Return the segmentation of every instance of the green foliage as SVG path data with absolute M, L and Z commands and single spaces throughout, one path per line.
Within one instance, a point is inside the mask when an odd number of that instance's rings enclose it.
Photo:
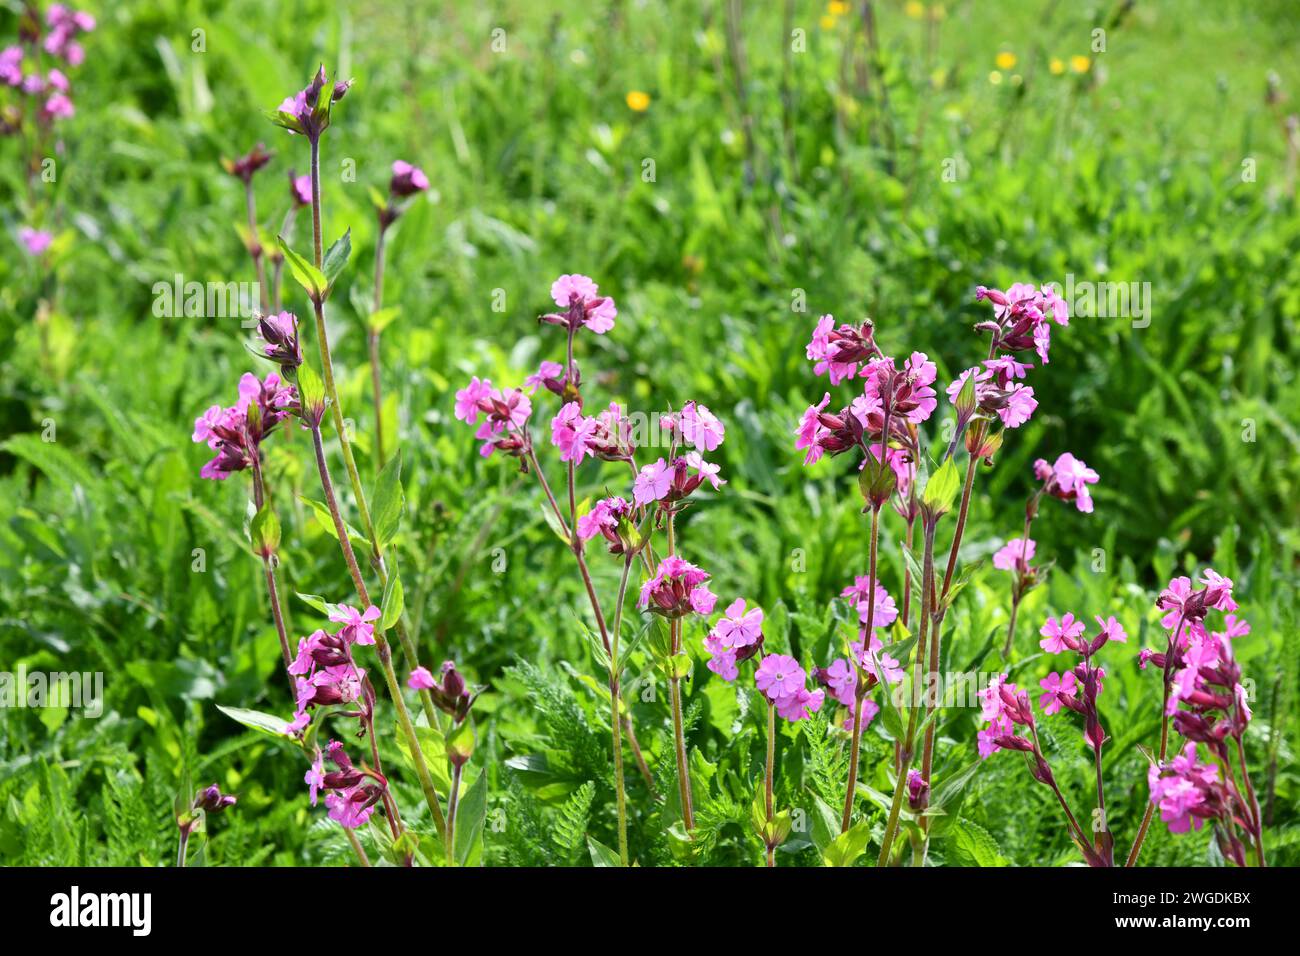
M 173 279 L 249 282 L 243 187 L 218 162 L 265 140 L 278 156 L 253 182 L 265 248 L 285 253 L 285 305 L 303 319 L 302 391 L 324 410 L 311 298 L 325 299 L 339 393 L 390 571 L 383 624 L 404 610 L 424 661 L 450 660 L 487 691 L 475 706 L 477 743 L 464 796 L 487 865 L 587 865 L 617 843 L 608 699 L 590 661 L 595 619 L 530 476 L 481 456 L 451 397 L 471 374 L 512 385 L 564 347 L 536 318 L 556 274 L 586 272 L 618 301 L 618 327 L 576 346 L 589 391 L 647 413 L 696 398 L 727 422 L 720 493 L 698 494 L 679 524 L 684 555 L 709 570 L 724 605 L 740 594 L 767 610 L 767 647 L 819 667 L 844 654 L 853 614 L 833 597 L 866 567 L 866 518 L 846 459 L 803 469 L 790 430 L 821 390 L 802 354 L 815 315 L 873 319 L 887 353 L 929 352 L 944 384 L 984 356 L 973 287 L 1019 281 L 1150 282 L 1150 320 L 1081 315 L 1054 334 L 1050 366 L 1031 373 L 1039 410 L 979 472 L 962 557 L 965 570 L 1020 532 L 1033 459 L 1072 451 L 1101 473 L 1093 516 L 1046 500 L 1033 535 L 1057 568 L 1021 605 L 1015 681 L 1031 689 L 1055 665 L 1032 652 L 1047 614 L 1118 615 L 1131 640 L 1105 648 L 1108 824 L 1125 850 L 1146 805 L 1145 762 L 1136 748 L 1158 735 L 1159 677 L 1136 666 L 1138 650 L 1161 642 L 1153 595 L 1169 576 L 1211 564 L 1234 579 L 1251 634 L 1236 645 L 1255 700 L 1247 757 L 1265 806 L 1273 863 L 1300 863 L 1296 577 L 1300 488 L 1300 232 L 1281 113 L 1262 96 L 1268 70 L 1296 97 L 1295 25 L 1284 5 L 1136 4 L 1084 72 L 1052 73 L 1108 11 L 1070 4 L 950 3 L 934 44 L 900 4 L 878 4 L 879 48 L 869 51 L 857 17 L 807 18 L 807 52 L 788 56 L 780 4 L 743 4 L 747 70 L 738 78 L 725 41 L 727 5 L 613 4 L 593 18 L 555 2 L 504 4 L 507 54 L 485 55 L 481 9 L 424 3 L 366 18 L 319 0 L 285 11 L 243 0 L 211 6 L 205 55 L 190 55 L 193 4 L 129 0 L 103 17 L 75 83 L 78 115 L 62 125 L 57 180 L 29 197 L 15 137 L 0 141 L 6 236 L 55 200 L 62 211 L 48 268 L 11 247 L 0 259 L 0 669 L 104 674 L 103 716 L 61 707 L 7 709 L 0 721 L 0 862 L 169 866 L 176 854 L 172 801 L 187 778 L 240 794 L 236 808 L 208 820 L 201 847 L 207 865 L 347 864 L 353 850 L 306 794 L 300 751 L 265 732 L 290 714 L 291 699 L 253 541 L 274 538 L 293 641 L 353 593 L 316 480 L 308 434 L 283 426 L 266 444 L 271 511 L 249 512 L 246 475 L 203 482 L 191 423 L 208 405 L 233 403 L 240 373 L 269 371 L 236 318 L 159 307 Z M 765 746 L 762 706 L 703 668 L 702 630 L 687 628 L 686 720 L 695 761 L 696 841 L 682 840 L 666 688 L 642 642 L 628 656 L 625 697 L 650 781 L 625 742 L 631 856 L 641 865 L 756 865 L 763 855 L 749 816 Z M 1005 752 L 978 765 L 936 818 L 931 864 L 1066 864 L 1077 860 L 1053 796 Z M 836 836 L 848 758 L 842 715 L 831 706 L 778 738 L 777 804 L 795 813 L 779 864 L 822 865 Z M 287 220 L 286 170 L 307 168 L 304 138 L 280 133 L 264 116 L 321 60 L 350 62 L 358 81 L 323 139 L 324 236 L 339 238 L 316 269 L 307 215 Z M 986 562 L 964 582 L 944 623 L 944 670 L 996 670 L 1010 583 Z M 857 832 L 830 856 L 859 866 L 875 862 L 899 721 L 885 713 L 864 734 Z M 387 232 L 383 308 L 373 313 L 374 201 L 396 157 L 420 163 L 434 183 Z M 1094 769 L 1070 714 L 1045 719 L 1041 733 L 1063 791 L 1077 807 L 1091 807 Z M 934 799 L 975 764 L 976 710 L 957 704 L 940 711 Z M 380 688 L 381 745 L 404 817 L 429 831 Z M 1142 854 L 1146 865 L 1211 863 L 1207 831 L 1174 837 L 1157 823 Z M 382 329 L 387 469 L 376 468 L 366 328 Z M 879 575 L 901 606 L 906 565 L 901 521 L 883 511 Z M 626 492 L 625 467 L 583 463 L 578 499 Z M 349 533 L 367 574 L 370 556 L 356 502 L 340 487 Z M 612 596 L 620 565 L 591 547 L 594 587 Z M 1018 69 L 989 76 L 1001 48 L 1017 52 Z M 537 434 L 559 405 L 538 390 Z M 339 479 L 343 463 L 327 417 L 326 452 Z M 629 90 L 650 94 L 644 112 L 627 108 Z M 938 414 L 925 439 L 943 450 Z

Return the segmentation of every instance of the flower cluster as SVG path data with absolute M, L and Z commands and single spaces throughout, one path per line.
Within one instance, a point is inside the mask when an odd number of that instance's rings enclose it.
M 580 540 L 587 541 L 599 534 L 605 538 L 610 555 L 622 555 L 626 553 L 626 538 L 620 532 L 620 523 L 631 518 L 633 511 L 632 505 L 624 498 L 612 496 L 600 500 L 584 515 L 579 516 L 577 523 L 577 534 Z
M 1105 671 L 1092 663 L 1093 656 L 1109 642 L 1125 643 L 1128 637 L 1116 617 L 1096 618 L 1099 629 L 1097 636 L 1091 639 L 1084 637 L 1085 625 L 1067 612 L 1061 619 L 1048 618 L 1040 631 L 1043 637 L 1040 645 L 1044 651 L 1054 654 L 1069 650 L 1081 655 L 1081 661 L 1073 668 L 1060 674 L 1051 671 L 1040 683 L 1043 693 L 1038 703 L 1046 714 L 1057 713 L 1064 707 L 1082 715 L 1085 723 L 1084 738 L 1091 747 L 1100 748 L 1107 739 L 1098 714 L 1097 699 L 1101 692 Z
M 1043 364 L 1047 364 L 1050 346 L 1051 326 L 1048 319 L 1063 327 L 1069 324 L 1068 304 L 1053 290 L 1045 285 L 1037 289 L 1027 283 L 1015 283 L 1003 291 L 983 286 L 977 288 L 976 301 L 987 300 L 994 306 L 994 320 L 978 324 L 977 328 L 993 332 L 992 352 L 996 358 L 999 353 L 1008 356 L 1033 349 Z M 1021 372 L 1012 377 L 1022 377 L 1024 369 L 1032 366 L 1024 365 Z
M 1034 719 L 1027 692 L 1008 682 L 1008 675 L 1004 673 L 991 679 L 985 689 L 978 692 L 977 696 L 981 703 L 981 719 L 989 723 L 977 733 L 977 748 L 981 758 L 986 758 L 1001 749 L 1031 752 L 1035 749 L 1031 741 L 1019 735 L 1015 729 L 1020 726 L 1034 727 Z
M 713 612 L 717 598 L 708 588 L 709 573 L 676 556 L 668 556 L 661 559 L 655 574 L 643 584 L 637 607 L 668 618 L 680 618 L 689 614 L 709 615 Z
M 468 716 L 473 703 L 478 695 L 469 691 L 463 677 L 457 670 L 453 661 L 448 660 L 443 663 L 440 670 L 442 680 L 438 683 L 427 668 L 417 667 L 412 671 L 408 679 L 408 685 L 412 690 L 428 690 L 435 706 L 452 717 L 456 724 L 462 723 Z
M 562 461 L 580 464 L 584 457 L 590 456 L 605 461 L 630 461 L 635 451 L 630 435 L 630 425 L 617 402 L 611 402 L 609 407 L 595 416 L 583 416 L 580 401 L 569 401 L 564 404 L 551 423 L 553 445 L 560 449 Z M 556 379 L 545 375 L 550 369 L 543 367 L 525 383 L 542 384 Z
M 998 417 L 1005 428 L 1016 428 L 1028 421 L 1038 405 L 1033 388 L 1020 381 L 1033 366 L 1016 358 L 1018 354 L 1033 349 L 1044 365 L 1048 363 L 1051 326 L 1049 319 L 1063 326 L 1068 325 L 1069 317 L 1066 302 L 1047 286 L 1036 289 L 1028 283 L 1016 283 L 1003 292 L 983 286 L 977 288 L 976 301 L 988 299 L 994 306 L 994 320 L 978 323 L 976 329 L 991 332 L 993 337 L 988 358 L 981 365 L 966 369 L 947 387 L 947 393 L 957 410 L 959 426 L 963 427 L 977 412 L 987 418 Z
M 456 392 L 455 417 L 471 425 L 478 423 L 480 414 L 485 418 L 474 435 L 483 442 L 479 453 L 486 458 L 497 452 L 522 458 L 531 452 L 531 443 L 525 427 L 533 409 L 530 398 L 522 389 L 505 390 L 493 388 L 490 381 L 472 377 L 468 386 Z
M 576 274 L 559 276 L 551 286 L 551 296 L 557 307 L 565 311 L 558 313 L 548 313 L 538 317 L 541 322 L 566 327 L 571 333 L 583 326 L 596 334 L 604 334 L 614 327 L 617 309 L 611 297 L 599 295 L 597 284 L 587 276 Z
M 298 399 L 293 386 L 284 384 L 276 373 L 269 373 L 263 382 L 254 375 L 246 372 L 239 381 L 239 398 L 235 405 L 227 408 L 215 404 L 196 419 L 192 441 L 205 443 L 218 454 L 199 471 L 202 478 L 223 480 L 233 473 L 251 467 L 259 459 L 261 443 L 277 424 L 293 413 Z
M 859 575 L 840 594 L 857 611 L 859 622 L 858 639 L 848 645 L 852 657 L 835 659 L 826 668 L 818 668 L 813 675 L 835 701 L 849 710 L 843 722 L 845 729 L 852 729 L 857 698 L 859 673 L 864 674 L 867 682 L 864 693 L 883 681 L 887 684 L 900 684 L 904 675 L 902 663 L 882 651 L 885 646 L 879 632 L 893 623 L 899 617 L 894 599 L 883 586 L 866 575 Z M 879 705 L 870 700 L 863 700 L 860 730 L 865 729 L 879 712 Z M 871 634 L 867 635 L 867 620 L 869 609 L 871 613 Z M 869 608 L 874 590 L 874 609 Z
M 1170 632 L 1170 642 L 1163 654 L 1141 649 L 1138 666 L 1145 668 L 1149 662 L 1165 671 L 1167 687 L 1165 714 L 1174 718 L 1174 728 L 1185 737 L 1207 745 L 1219 756 L 1226 758 L 1225 737 L 1241 740 L 1252 717 L 1247 691 L 1242 683 L 1242 669 L 1232 652 L 1232 641 L 1252 632 L 1248 622 L 1229 612 L 1239 609 L 1232 597 L 1232 581 L 1212 570 L 1205 570 L 1200 587 L 1193 589 L 1191 578 L 1175 578 L 1156 600 L 1156 606 L 1166 613 L 1161 622 Z M 1211 609 L 1223 611 L 1223 631 L 1210 631 L 1205 626 L 1206 613 Z
M 262 348 L 267 358 L 286 370 L 297 368 L 302 364 L 303 359 L 299 337 L 298 320 L 293 313 L 285 311 L 274 314 L 263 316 L 259 319 L 257 333 L 263 344 Z
M 40 106 L 33 111 L 39 125 L 46 128 L 54 121 L 75 115 L 69 79 L 63 71 L 55 66 L 43 71 L 40 61 L 40 50 L 63 61 L 70 67 L 81 66 L 86 54 L 76 38 L 95 29 L 96 21 L 92 14 L 73 10 L 61 4 L 52 4 L 46 14 L 47 31 L 42 39 L 35 20 L 27 20 L 23 40 L 30 46 L 12 45 L 0 51 L 0 84 L 16 89 L 27 96 L 40 100 Z M 6 131 L 15 131 L 21 121 L 6 115 Z
M 810 691 L 807 687 L 807 674 L 794 658 L 779 654 L 771 654 L 762 659 L 755 673 L 755 684 L 775 709 L 777 714 L 787 721 L 794 722 L 811 717 L 812 713 L 819 711 L 824 701 L 825 692 L 821 690 Z
M 879 462 L 885 446 L 884 456 L 894 474 L 900 493 L 906 494 L 917 450 L 911 427 L 927 421 L 937 406 L 933 384 L 937 373 L 936 366 L 922 353 L 914 351 L 899 369 L 894 359 L 880 355 L 877 348 L 874 359 L 852 363 L 854 371 L 832 376 L 833 383 L 857 375 L 863 382 L 863 391 L 846 407 L 835 413 L 826 412 L 831 396 L 826 392 L 821 402 L 806 409 L 796 430 L 796 450 L 806 450 L 804 465 L 815 464 L 825 453 L 834 456 L 860 448 L 873 461 Z
M 288 665 L 288 672 L 295 677 L 297 710 L 293 721 L 287 726 L 290 733 L 298 733 L 311 723 L 310 708 L 354 703 L 361 699 L 364 691 L 369 699 L 363 703 L 368 707 L 373 704 L 373 694 L 368 689 L 365 669 L 356 667 L 352 655 L 352 647 L 374 645 L 374 622 L 380 618 L 379 608 L 370 605 L 364 612 L 343 604 L 330 612 L 329 620 L 343 625 L 334 635 L 319 629 L 307 637 L 300 638 L 296 658 Z
M 324 797 L 330 818 L 351 829 L 360 828 L 368 822 L 376 806 L 384 797 L 384 784 L 375 781 L 377 774 L 354 766 L 344 749 L 343 744 L 335 739 L 328 743 L 324 756 L 319 750 L 303 781 L 308 784 L 312 806 L 316 806 L 320 790 L 330 791 Z M 327 771 L 324 766 L 326 758 L 336 769 Z
M 339 82 L 328 88 L 328 75 L 322 64 L 307 87 L 282 102 L 273 116 L 274 122 L 292 134 L 302 134 L 314 143 L 329 126 L 332 104 L 342 99 L 351 87 L 352 80 Z

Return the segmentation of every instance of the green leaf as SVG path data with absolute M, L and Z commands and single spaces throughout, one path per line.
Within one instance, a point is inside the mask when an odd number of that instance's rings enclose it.
M 217 705 L 217 709 L 245 727 L 266 735 L 285 740 L 288 736 L 285 731 L 286 721 L 281 717 L 254 710 Z
M 414 729 L 431 776 L 437 790 L 447 793 L 450 789 L 451 781 L 447 767 L 447 756 L 445 742 L 442 734 L 434 728 L 416 725 Z M 398 746 L 408 767 L 414 772 L 414 760 L 406 737 L 399 727 L 394 725 L 394 733 Z
M 338 609 L 339 605 L 327 602 L 324 598 L 318 595 L 300 592 L 295 592 L 298 598 L 311 607 L 328 617 Z
M 295 370 L 295 382 L 299 395 L 299 401 L 302 408 L 312 413 L 312 417 L 317 421 L 322 418 L 326 404 L 325 387 L 320 377 L 309 364 L 304 363 Z
M 986 829 L 969 820 L 962 819 L 953 825 L 944 841 L 948 859 L 951 864 L 961 866 L 992 867 L 1006 866 L 1010 863 L 1001 853 L 996 842 Z
M 378 476 L 372 511 L 375 531 L 381 550 L 390 543 L 399 526 L 405 502 L 403 488 L 401 482 L 401 450 L 399 449 L 385 465 Z
M 348 229 L 343 236 L 330 245 L 323 258 L 322 265 L 327 291 L 333 287 L 337 278 L 342 272 L 350 258 L 351 250 L 350 229 Z
M 277 516 L 270 504 L 266 503 L 261 510 L 257 512 L 250 525 L 250 535 L 255 553 L 264 556 L 268 556 L 277 552 L 281 539 L 281 527 Z
M 619 856 L 615 851 L 588 836 L 587 841 L 592 861 L 594 867 L 621 867 L 621 862 Z
M 455 861 L 462 866 L 473 866 L 482 858 L 482 839 L 487 808 L 488 780 L 486 771 L 482 771 L 461 799 L 457 811 L 455 826 Z
M 570 544 L 569 536 L 565 533 L 558 518 L 550 508 L 548 504 L 544 503 L 541 505 L 543 516 L 548 526 L 561 541 L 566 545 Z
M 368 316 L 367 323 L 370 330 L 375 333 L 379 333 L 400 316 L 400 308 L 396 306 L 388 306 L 372 313 Z
M 933 514 L 941 514 L 950 510 L 961 484 L 960 474 L 952 458 L 947 458 L 939 468 L 930 477 L 923 492 L 922 505 Z
M 397 624 L 404 610 L 404 594 L 400 576 L 395 564 L 390 569 L 389 575 L 382 598 L 381 617 L 379 624 L 381 632 L 386 632 Z
M 322 502 L 300 495 L 300 500 L 312 507 L 318 521 L 330 536 L 338 540 L 338 534 L 332 514 L 327 506 Z M 368 540 L 348 523 L 344 522 L 345 529 L 349 539 L 353 545 L 354 549 L 368 556 L 370 552 Z
M 307 292 L 314 302 L 320 302 L 330 285 L 326 276 L 310 262 L 293 250 L 282 236 L 277 236 L 277 240 L 294 277 Z
M 870 838 L 870 827 L 866 821 L 861 821 L 846 832 L 839 834 L 823 852 L 824 864 L 831 867 L 845 867 L 852 866 L 865 850 Z

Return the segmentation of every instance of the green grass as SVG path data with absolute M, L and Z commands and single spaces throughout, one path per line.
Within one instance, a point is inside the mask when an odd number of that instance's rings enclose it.
M 171 802 L 185 775 L 239 792 L 240 806 L 212 824 L 211 864 L 345 862 L 348 846 L 307 802 L 299 756 L 228 721 L 215 704 L 288 713 L 275 635 L 242 527 L 247 483 L 200 481 L 191 423 L 212 402 L 231 403 L 238 374 L 255 367 L 236 319 L 155 318 L 154 282 L 252 280 L 237 233 L 244 197 L 218 162 L 265 140 L 279 155 L 256 182 L 263 222 L 277 225 L 287 205 L 286 169 L 306 170 L 306 147 L 263 117 L 322 61 L 357 80 L 324 141 L 325 236 L 352 229 L 354 259 L 330 305 L 336 366 L 366 479 L 373 475 L 365 336 L 352 302 L 369 288 L 376 227 L 368 196 L 398 156 L 421 164 L 435 189 L 400 220 L 390 242 L 384 298 L 402 312 L 383 337 L 385 385 L 406 463 L 408 513 L 396 547 L 425 662 L 449 658 L 490 689 L 480 702 L 475 770 L 489 774 L 488 863 L 588 863 L 581 834 L 615 845 L 608 718 L 598 692 L 576 676 L 597 672 L 576 621 L 588 617 L 579 581 L 544 522 L 536 489 L 499 461 L 481 462 L 469 432 L 452 418 L 452 394 L 472 373 L 515 382 L 562 346 L 536 319 L 556 274 L 583 271 L 619 302 L 618 328 L 579 345 L 585 380 L 639 410 L 698 398 L 727 421 L 723 491 L 687 513 L 686 554 L 713 572 L 718 592 L 789 610 L 784 640 L 807 660 L 826 661 L 825 608 L 866 561 L 866 527 L 844 462 L 803 469 L 790 434 L 799 411 L 822 392 L 802 354 L 815 315 L 874 319 L 887 352 L 928 351 L 946 380 L 981 356 L 975 285 L 1076 279 L 1150 282 L 1151 325 L 1079 317 L 1055 336 L 1050 367 L 1033 373 L 1040 408 L 979 483 L 964 553 L 974 560 L 1018 532 L 1033 459 L 1071 450 L 1101 473 L 1094 516 L 1047 502 L 1034 535 L 1059 567 L 1022 610 L 1021 653 L 1047 613 L 1117 614 L 1134 638 L 1106 651 L 1111 825 L 1126 848 L 1146 798 L 1141 744 L 1158 734 L 1159 677 L 1136 670 L 1137 648 L 1159 640 L 1152 595 L 1173 573 L 1210 563 L 1233 578 L 1252 633 L 1237 649 L 1256 690 L 1250 769 L 1263 781 L 1276 745 L 1273 860 L 1296 863 L 1296 584 L 1300 477 L 1299 229 L 1282 119 L 1296 104 L 1267 105 L 1266 74 L 1299 96 L 1295 20 L 1281 1 L 1234 11 L 1189 2 L 1141 3 L 1117 20 L 1114 5 L 949 3 L 932 45 L 901 3 L 878 3 L 875 55 L 852 14 L 823 27 L 821 6 L 747 3 L 741 19 L 744 71 L 738 74 L 724 4 L 612 2 L 585 16 L 563 3 L 451 5 L 196 3 L 105 3 L 74 81 L 79 114 L 66 123 L 57 181 L 26 197 L 17 140 L 0 140 L 5 233 L 38 216 L 67 232 L 53 275 L 40 276 L 14 244 L 0 265 L 0 669 L 104 671 L 108 704 L 98 721 L 50 711 L 7 711 L 0 722 L 0 863 L 160 864 L 175 858 Z M 698 658 L 689 698 L 708 863 L 754 865 L 762 852 L 747 823 L 764 733 L 745 700 L 709 676 Z M 968 862 L 984 831 L 1008 861 L 1056 865 L 1073 857 L 1047 792 L 1005 753 L 979 769 L 936 861 Z M 305 434 L 270 443 L 268 469 L 282 496 L 286 588 L 342 600 L 351 590 L 335 545 L 296 495 L 318 496 Z M 812 794 L 836 808 L 844 757 L 820 721 L 782 738 L 781 800 L 817 816 Z M 968 667 L 1005 619 L 1006 580 L 985 569 L 949 616 L 949 664 Z M 663 809 L 629 767 L 632 853 L 645 864 L 680 861 Z M 674 788 L 663 693 L 632 710 L 661 794 Z M 1049 720 L 1063 788 L 1085 803 L 1091 767 L 1069 719 Z M 974 760 L 974 715 L 956 710 L 942 727 L 941 776 Z M 1207 863 L 1206 836 L 1172 837 L 1156 823 L 1143 862 Z M 1085 53 L 1099 24 L 1108 41 L 1086 74 L 1051 75 L 1047 61 Z M 881 579 L 901 592 L 900 524 L 885 518 Z M 887 740 L 872 732 L 865 782 L 884 793 Z M 420 819 L 413 775 L 395 782 L 407 818 Z M 794 840 L 781 862 L 817 863 L 810 839 Z M 612 594 L 618 568 L 596 557 L 597 588 Z M 998 51 L 1015 52 L 1018 65 L 991 82 Z M 294 599 L 296 634 L 322 623 Z M 590 469 L 584 494 L 623 479 Z M 806 52 L 789 53 L 788 27 L 806 31 Z M 1024 684 L 1049 670 L 1041 657 L 1024 663 Z M 643 114 L 624 103 L 632 89 L 651 96 Z M 0 12 L 0 42 L 15 34 L 9 9 Z

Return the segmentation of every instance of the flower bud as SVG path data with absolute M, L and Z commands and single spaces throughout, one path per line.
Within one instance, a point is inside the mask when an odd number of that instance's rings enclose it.
M 909 808 L 917 813 L 926 809 L 929 802 L 930 784 L 916 769 L 908 771 L 907 792 Z

